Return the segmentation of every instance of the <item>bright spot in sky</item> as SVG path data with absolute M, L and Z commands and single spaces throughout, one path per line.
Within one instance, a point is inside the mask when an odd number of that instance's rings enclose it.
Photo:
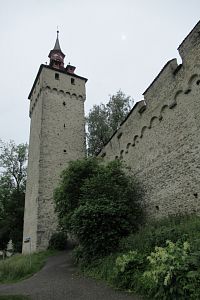
M 125 34 L 121 34 L 121 40 L 124 41 L 128 38 L 127 37 Z

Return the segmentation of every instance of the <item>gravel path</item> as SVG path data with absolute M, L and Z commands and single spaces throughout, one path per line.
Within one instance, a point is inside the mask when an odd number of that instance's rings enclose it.
M 43 269 L 30 278 L 21 282 L 14 284 L 0 284 L 0 295 L 13 294 L 29 295 L 32 300 L 138 300 L 142 298 L 122 292 L 116 291 L 100 282 L 77 275 L 77 270 L 74 266 L 69 252 L 64 252 L 49 258 Z

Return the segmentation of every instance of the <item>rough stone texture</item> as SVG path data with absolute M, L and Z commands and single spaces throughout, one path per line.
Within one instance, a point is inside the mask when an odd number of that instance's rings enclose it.
M 56 231 L 57 221 L 54 211 L 53 198 L 53 193 L 54 189 L 57 185 L 62 170 L 67 167 L 68 161 L 79 159 L 85 157 L 85 126 L 84 111 L 85 89 L 85 80 L 81 78 L 52 69 L 43 65 L 35 84 L 34 89 L 31 93 L 30 110 L 31 123 L 29 147 L 28 174 L 25 205 L 24 228 L 24 237 L 31 237 L 32 245 L 32 251 L 47 249 L 49 239 L 52 233 Z M 29 252 L 29 244 L 23 244 L 23 253 Z M 59 80 L 55 79 L 55 73 L 59 74 Z M 74 78 L 75 84 L 71 84 L 71 78 Z
M 143 184 L 145 191 L 145 204 L 148 217 L 160 218 L 169 214 L 200 212 L 200 206 L 200 121 L 200 21 L 178 48 L 180 54 L 182 59 L 182 65 L 177 65 L 176 59 L 169 61 L 149 87 L 144 93 L 144 101 L 137 103 L 125 121 L 123 122 L 118 130 L 98 155 L 103 157 L 105 161 L 116 159 L 121 159 L 130 167 L 132 172 Z

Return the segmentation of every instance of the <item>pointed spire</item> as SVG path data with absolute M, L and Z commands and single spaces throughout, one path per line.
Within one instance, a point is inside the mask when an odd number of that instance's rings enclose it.
M 61 48 L 59 42 L 59 30 L 57 30 L 57 36 L 55 45 L 53 50 L 57 50 L 61 51 Z
M 48 64 L 54 68 L 59 69 L 64 69 L 64 62 L 65 54 L 62 52 L 59 41 L 59 30 L 57 30 L 57 36 L 54 48 L 51 50 L 48 57 L 50 58 L 50 63 Z

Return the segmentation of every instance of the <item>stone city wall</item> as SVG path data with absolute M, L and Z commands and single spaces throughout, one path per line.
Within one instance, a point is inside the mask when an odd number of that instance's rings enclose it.
M 106 161 L 117 159 L 121 159 L 130 167 L 133 174 L 137 178 L 142 182 L 145 192 L 145 201 L 146 211 L 149 217 L 159 218 L 171 214 L 200 212 L 200 100 L 200 21 L 178 48 L 182 61 L 182 65 L 177 65 L 176 59 L 173 59 L 167 63 L 152 83 L 144 93 L 144 100 L 137 102 L 128 116 L 99 154 Z

